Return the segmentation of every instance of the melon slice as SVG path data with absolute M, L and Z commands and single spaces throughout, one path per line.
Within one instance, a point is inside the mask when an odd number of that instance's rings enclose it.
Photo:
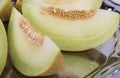
M 64 50 L 73 51 L 86 50 L 92 48 L 94 48 L 102 44 L 113 35 L 113 34 L 117 28 L 119 23 L 119 14 L 115 12 L 108 11 L 100 9 L 96 10 L 91 10 L 87 11 L 83 10 L 73 10 L 65 11 L 64 9 L 51 7 L 45 7 L 40 5 L 36 5 L 25 3 L 23 5 L 23 15 L 29 20 L 33 27 L 39 31 L 40 31 L 46 35 L 47 35 L 52 38 L 55 42 L 60 48 L 60 49 Z
M 96 9 L 100 8 L 101 4 L 102 4 L 102 0 L 17 0 L 15 5 L 17 9 L 21 12 L 22 12 L 22 4 L 24 3 L 28 3 L 37 4 L 35 3 L 39 4 L 43 3 L 41 4 L 46 4 L 50 6 L 59 7 L 66 7 L 66 8 L 70 7 L 71 9 L 75 9 L 73 8 L 78 7 L 80 9 L 85 9 L 83 10 L 88 9 Z
M 83 52 L 79 53 L 63 53 L 65 62 L 65 69 L 57 75 L 61 76 L 59 77 L 62 78 L 83 78 L 87 75 L 92 71 L 98 67 L 100 65 L 92 59 L 93 60 L 87 58 L 93 58 L 95 57 L 91 57 L 85 53 L 87 53 L 87 51 L 84 52 L 82 53 Z M 93 54 L 92 51 L 91 53 Z M 97 59 L 96 57 L 95 59 Z
M 0 0 L 0 17 L 2 21 L 8 21 L 11 13 L 12 5 L 11 0 Z
M 0 18 L 0 76 L 5 66 L 7 58 L 7 39 L 5 30 L 1 20 Z
M 27 76 L 43 76 L 55 74 L 61 71 L 64 67 L 64 61 L 63 56 L 60 51 L 60 50 L 55 44 L 48 36 L 44 36 L 39 32 L 33 29 L 29 23 L 29 21 L 22 16 L 15 8 L 13 8 L 11 17 L 10 18 L 9 26 L 8 31 L 8 35 L 9 47 L 10 55 L 12 59 L 14 65 L 17 70 L 23 74 Z
M 50 6 L 58 8 L 61 8 L 69 10 L 72 9 L 70 10 L 74 9 L 72 10 L 77 9 L 87 10 L 92 9 L 96 9 L 100 8 L 101 4 L 102 4 L 102 0 L 30 0 L 32 1 L 27 0 L 23 0 L 23 3 L 34 4 L 38 4 L 42 6 L 46 6 L 46 7 Z

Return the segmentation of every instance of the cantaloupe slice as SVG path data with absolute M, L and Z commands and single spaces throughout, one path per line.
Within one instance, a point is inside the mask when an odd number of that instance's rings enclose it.
M 64 67 L 64 61 L 63 56 L 60 51 L 60 50 L 55 44 L 48 36 L 44 36 L 39 32 L 33 29 L 29 23 L 29 21 L 22 16 L 15 8 L 13 8 L 11 17 L 10 18 L 9 26 L 8 31 L 8 32 L 9 50 L 12 61 L 16 69 L 23 74 L 27 76 L 43 76 L 55 74 L 61 71 Z

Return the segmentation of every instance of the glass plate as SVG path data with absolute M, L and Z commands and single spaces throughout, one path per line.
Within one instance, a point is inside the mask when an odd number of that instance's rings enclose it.
M 63 52 L 63 53 L 66 58 L 65 57 L 65 61 L 67 61 L 67 64 L 65 64 L 65 71 L 62 72 L 52 76 L 46 77 L 27 77 L 18 72 L 12 65 L 10 58 L 8 58 L 8 61 L 5 69 L 2 75 L 1 74 L 1 78 L 9 78 L 7 77 L 12 78 L 82 78 L 88 74 L 99 66 L 104 63 L 106 58 L 103 54 L 99 52 L 95 49 L 91 49 L 83 52 L 75 53 L 71 53 L 73 52 L 69 53 Z M 70 59 L 69 58 L 75 58 L 73 59 L 75 60 Z M 68 58 L 67 57 L 67 56 L 70 57 Z M 76 60 L 78 61 L 73 61 Z
M 1 78 L 79 78 L 88 77 L 86 76 L 90 74 L 94 71 L 99 67 L 103 65 L 106 61 L 110 55 L 112 50 L 116 48 L 114 38 L 115 40 L 115 36 L 112 36 L 111 38 L 102 45 L 94 49 L 87 50 L 82 52 L 74 53 L 70 52 L 70 53 L 63 52 L 65 59 L 65 70 L 62 72 L 55 75 L 43 77 L 28 77 L 23 75 L 14 68 L 14 66 L 13 66 L 9 56 L 8 54 L 8 60 L 5 68 L 1 76 L 0 77 Z M 106 5 L 106 1 L 107 1 L 109 0 L 104 0 L 105 2 L 105 3 L 104 2 L 101 8 L 106 9 L 110 9 L 115 11 L 120 12 L 118 9 L 111 7 L 111 4 L 108 5 L 107 3 Z M 118 77 L 116 73 L 116 75 L 113 74 L 117 71 L 119 72 L 119 70 L 118 69 L 120 69 L 120 68 L 118 68 L 117 67 L 116 71 L 113 71 L 112 74 L 108 74 L 107 78 L 116 78 Z M 119 27 L 117 31 L 116 30 L 117 35 L 116 36 L 120 38 L 120 34 Z M 67 57 L 73 58 L 78 61 L 71 60 L 73 59 L 68 59 Z M 4 23 L 6 28 L 8 23 Z M 116 5 L 117 7 L 120 5 Z M 112 4 L 113 5 L 115 6 L 115 4 Z M 13 0 L 14 3 L 15 0 Z M 116 58 L 119 59 L 119 58 L 120 57 Z M 101 78 L 100 76 L 99 78 Z

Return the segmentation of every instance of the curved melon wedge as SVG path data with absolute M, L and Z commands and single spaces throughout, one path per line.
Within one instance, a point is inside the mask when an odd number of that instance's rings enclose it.
M 86 10 L 91 9 L 96 9 L 100 8 L 101 5 L 103 1 L 101 0 L 17 0 L 15 5 L 17 9 L 21 12 L 22 12 L 22 4 L 25 3 L 36 4 L 40 4 L 40 6 L 42 2 L 43 6 L 45 3 L 45 6 L 52 6 L 57 7 L 61 7 L 61 8 L 65 7 L 67 8 L 65 9 L 69 9 L 66 7 L 68 7 L 71 9 L 73 9 L 77 7 L 77 9 L 82 9 Z
M 36 31 L 32 28 L 31 27 L 28 21 L 14 8 L 13 8 L 11 17 L 10 18 L 9 26 L 8 31 L 9 48 L 10 54 L 11 57 L 14 65 L 18 71 L 27 76 L 36 76 L 43 75 L 41 76 L 51 75 L 59 72 L 62 71 L 62 70 L 64 66 L 64 62 L 63 57 L 60 51 L 60 50 L 49 37 L 41 35 L 42 34 Z
M 5 66 L 7 59 L 7 38 L 5 30 L 1 20 L 0 18 L 0 76 Z
M 11 13 L 12 5 L 11 0 L 0 0 L 0 17 L 2 21 L 8 21 Z
M 108 11 L 100 9 L 96 10 L 96 13 L 91 17 L 87 19 L 73 19 L 71 20 L 57 17 L 57 15 L 55 12 L 56 15 L 49 14 L 44 14 L 44 10 L 42 14 L 41 11 L 41 6 L 37 5 L 33 5 L 23 4 L 23 15 L 29 20 L 33 27 L 52 38 L 55 42 L 60 48 L 60 49 L 64 50 L 73 51 L 86 50 L 92 48 L 94 48 L 104 43 L 107 39 L 111 37 L 117 28 L 119 23 L 119 14 L 115 12 Z
M 60 8 L 68 10 L 80 9 L 83 10 L 96 9 L 100 8 L 101 4 L 102 4 L 103 0 L 23 0 L 23 3 L 32 4 L 36 4 L 46 7 L 51 6 L 56 8 Z

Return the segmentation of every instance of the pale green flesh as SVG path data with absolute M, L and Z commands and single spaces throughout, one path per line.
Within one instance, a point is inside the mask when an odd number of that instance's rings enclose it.
M 46 36 L 44 37 L 44 41 L 42 45 L 39 47 L 36 46 L 31 44 L 26 38 L 24 34 L 20 28 L 18 24 L 19 23 L 19 19 L 21 16 L 21 14 L 14 8 L 13 7 L 12 14 L 10 20 L 8 31 L 9 46 L 11 58 L 12 58 L 13 63 L 17 69 L 19 71 L 23 74 L 29 76 L 36 76 L 42 74 L 44 72 L 51 66 L 55 59 L 57 55 L 60 51 L 58 47 Z
M 103 10 L 97 10 L 97 12 L 92 18 L 85 20 L 73 20 L 75 21 L 62 19 L 49 15 L 44 15 L 40 13 L 40 7 L 39 5 L 35 5 L 25 4 L 24 2 L 23 7 L 23 13 L 25 17 L 29 19 L 30 23 L 39 31 L 50 36 L 62 50 L 67 50 L 71 51 L 84 50 L 97 47 L 98 46 L 105 42 L 111 36 L 112 36 L 116 29 L 118 25 L 119 21 L 119 14 L 115 13 L 116 12 L 111 12 Z
M 99 64 L 95 62 L 88 59 L 82 57 L 76 54 L 71 55 L 73 54 L 66 54 L 68 53 L 64 54 L 63 53 L 65 62 L 65 67 L 64 71 L 60 73 L 61 77 L 62 75 L 65 76 L 63 75 L 68 76 L 70 77 L 71 76 L 74 78 L 74 77 L 77 78 L 82 78 L 88 74 L 99 66 Z
M 0 74 L 1 74 L 5 66 L 7 58 L 7 39 L 5 30 L 1 20 L 0 21 Z
M 101 4 L 102 4 L 102 0 L 76 0 L 75 2 L 67 3 L 58 4 L 60 3 L 56 4 L 54 4 L 46 3 L 45 0 L 30 0 L 32 1 L 27 0 L 23 0 L 23 3 L 38 4 L 40 4 L 42 6 L 46 7 L 53 6 L 57 8 L 62 8 L 68 10 L 80 9 L 83 10 L 96 9 L 100 8 Z M 57 1 L 58 0 L 56 0 L 56 1 Z M 70 0 L 68 0 L 68 1 L 69 1 Z

